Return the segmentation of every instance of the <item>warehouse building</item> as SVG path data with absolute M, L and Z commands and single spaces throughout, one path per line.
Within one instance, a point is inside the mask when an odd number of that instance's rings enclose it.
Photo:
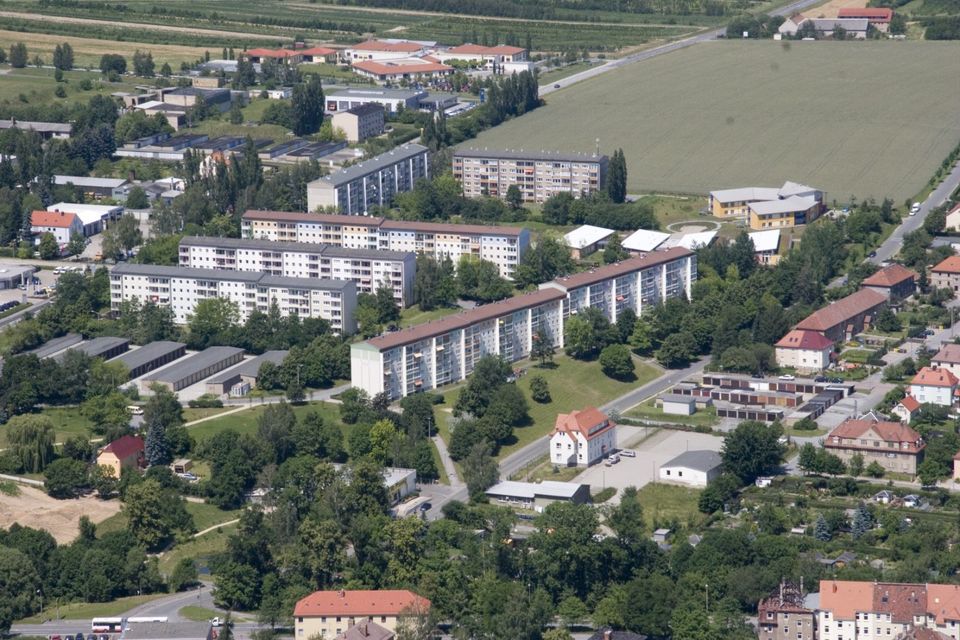
M 123 214 L 124 206 L 107 205 L 83 204 L 60 202 L 47 207 L 47 212 L 61 212 L 74 215 L 79 219 L 82 229 L 82 234 L 87 238 L 103 231 L 111 221 L 118 220 Z
M 61 175 L 53 175 L 53 186 L 72 186 L 82 190 L 85 196 L 93 198 L 107 198 L 112 197 L 113 190 L 127 184 L 129 180 L 122 178 L 109 178 L 82 176 Z M 71 125 L 61 125 L 69 127 Z
M 359 293 L 374 293 L 384 282 L 393 290 L 395 300 L 403 307 L 413 304 L 413 284 L 417 258 L 413 252 L 346 248 L 315 243 L 274 241 L 260 238 L 227 238 L 188 236 L 181 240 L 179 248 L 179 262 L 181 267 L 267 273 L 275 276 L 303 278 L 321 278 L 354 282 Z
M 129 351 L 130 340 L 126 338 L 114 337 L 100 337 L 87 341 L 83 342 L 56 355 L 54 359 L 60 361 L 64 358 L 69 351 L 79 351 L 91 357 L 99 357 L 105 359 L 110 359 Z
M 141 380 L 141 385 L 144 391 L 154 384 L 159 384 L 175 392 L 202 380 L 240 362 L 243 358 L 244 350 L 236 347 L 217 346 L 208 348 L 191 356 L 169 367 L 163 369 Z
M 206 381 L 207 392 L 219 395 L 230 393 L 235 385 L 245 383 L 251 388 L 255 387 L 258 381 L 260 368 L 264 363 L 269 362 L 278 366 L 282 364 L 289 352 L 285 350 L 272 350 L 247 360 L 238 366 L 225 370 Z
M 590 502 L 590 485 L 570 482 L 545 481 L 539 482 L 521 482 L 508 480 L 500 482 L 486 490 L 486 495 L 492 500 L 505 504 L 514 505 L 541 513 L 548 506 L 556 502 L 570 502 L 574 504 L 584 504 Z
M 144 375 L 149 372 L 172 362 L 184 356 L 186 351 L 186 344 L 168 341 L 156 341 L 112 359 L 111 362 L 120 362 L 128 369 L 130 379 L 134 379 Z
M 119 312 L 123 301 L 136 299 L 142 303 L 149 301 L 172 309 L 175 323 L 183 324 L 187 322 L 201 300 L 217 297 L 229 300 L 237 305 L 240 321 L 244 322 L 253 311 L 268 312 L 275 303 L 282 315 L 293 315 L 327 320 L 336 332 L 351 333 L 355 330 L 356 285 L 349 281 L 275 276 L 257 272 L 232 271 L 151 265 L 123 264 L 115 267 L 111 272 L 111 305 L 114 312 Z
M 388 112 L 395 113 L 403 109 L 418 109 L 421 98 L 427 96 L 427 92 L 422 90 L 375 88 L 349 88 L 326 94 L 326 110 L 330 112 L 346 111 L 359 106 L 369 104 L 377 104 L 383 107 Z
M 453 157 L 453 175 L 462 184 L 464 196 L 472 198 L 486 196 L 505 198 L 510 187 L 514 184 L 519 188 L 523 201 L 541 203 L 557 193 L 569 193 L 577 197 L 597 191 L 604 185 L 609 157 L 604 155 L 554 152 L 533 152 L 506 150 L 468 149 L 457 149 Z
M 501 276 L 510 279 L 529 246 L 530 236 L 528 229 L 517 227 L 455 224 L 394 220 L 376 217 L 247 210 L 241 218 L 241 234 L 246 238 L 326 244 L 350 249 L 369 249 L 422 253 L 440 260 L 448 256 L 456 265 L 463 256 L 489 261 L 497 265 Z
M 21 265 L 5 265 L 0 268 L 0 290 L 17 288 L 21 285 L 25 285 L 30 282 L 32 277 L 37 267 Z
M 412 190 L 417 180 L 428 177 L 427 147 L 417 144 L 408 144 L 322 177 L 306 185 L 309 211 L 330 207 L 348 215 L 366 215 L 370 208 L 376 206 L 389 206 L 395 194 Z

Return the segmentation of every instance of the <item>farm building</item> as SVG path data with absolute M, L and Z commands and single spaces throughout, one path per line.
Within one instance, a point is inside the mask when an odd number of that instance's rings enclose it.
M 164 369 L 142 380 L 141 385 L 145 390 L 155 383 L 165 386 L 172 391 L 178 391 L 242 361 L 244 350 L 236 347 L 217 346 L 205 349 L 170 367 Z
M 186 345 L 182 343 L 166 341 L 156 341 L 122 355 L 112 360 L 124 364 L 127 368 L 130 379 L 134 379 L 165 365 L 184 356 L 186 351 Z
M 255 387 L 257 383 L 261 366 L 268 361 L 279 366 L 284 360 L 289 352 L 285 350 L 275 350 L 266 352 L 244 362 L 238 366 L 225 370 L 206 381 L 207 392 L 219 395 L 227 393 L 237 384 L 243 382 Z
M 493 500 L 515 504 L 518 506 L 540 512 L 547 506 L 555 502 L 571 502 L 575 504 L 583 504 L 590 501 L 590 485 L 568 482 L 546 481 L 533 483 L 507 480 L 500 482 L 486 490 L 486 495 Z
M 693 487 L 705 487 L 722 473 L 723 462 L 719 453 L 708 450 L 695 450 L 684 452 L 661 466 L 659 472 L 659 479 L 664 482 L 682 484 Z
M 101 337 L 83 342 L 56 355 L 54 359 L 58 361 L 62 360 L 68 352 L 76 350 L 86 354 L 91 357 L 99 357 L 105 359 L 110 359 L 120 355 L 129 350 L 130 340 L 126 338 L 114 337 Z

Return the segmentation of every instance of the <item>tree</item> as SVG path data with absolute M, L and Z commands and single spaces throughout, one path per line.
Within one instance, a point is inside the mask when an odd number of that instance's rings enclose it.
M 885 469 L 876 461 L 872 461 L 866 468 L 866 472 L 870 477 L 877 478 L 882 478 L 885 473 Z
M 629 348 L 621 344 L 612 344 L 604 348 L 600 353 L 599 362 L 604 373 L 609 377 L 619 380 L 626 381 L 634 378 L 635 366 Z
M 567 355 L 580 360 L 587 360 L 593 358 L 603 348 L 602 339 L 597 333 L 589 319 L 580 314 L 568 318 L 564 331 L 564 344 Z
M 655 353 L 656 360 L 664 367 L 674 369 L 686 367 L 695 358 L 695 354 L 691 345 L 691 337 L 687 334 L 682 332 L 668 335 L 662 342 L 659 348 Z
M 129 487 L 124 496 L 123 512 L 127 518 L 127 529 L 136 539 L 139 544 L 152 551 L 158 550 L 171 541 L 177 532 L 190 533 L 193 529 L 192 517 L 186 512 L 184 500 L 171 492 L 164 490 L 160 483 L 152 479 L 146 479 Z
M 311 74 L 307 80 L 298 84 L 294 88 L 291 100 L 291 109 L 293 121 L 292 129 L 294 134 L 299 136 L 314 134 L 319 130 L 323 120 L 324 108 L 324 96 L 319 76 Z
M 188 340 L 192 348 L 201 349 L 218 344 L 223 344 L 231 342 L 228 338 L 237 328 L 239 320 L 239 313 L 236 303 L 224 298 L 207 298 L 200 301 L 196 306 L 193 314 L 188 320 Z
M 858 540 L 871 529 L 872 529 L 875 523 L 875 518 L 862 500 L 858 505 L 854 513 L 851 526 L 851 532 L 854 539 Z
M 531 397 L 535 402 L 543 404 L 551 401 L 551 397 L 547 381 L 542 375 L 536 374 L 531 377 L 529 382 Z
M 113 468 L 105 465 L 96 465 L 91 472 L 91 481 L 93 488 L 97 491 L 98 495 L 101 499 L 109 499 L 113 494 L 117 492 L 119 485 L 118 483 L 119 479 L 115 477 Z
M 541 236 L 536 246 L 528 249 L 522 258 L 514 274 L 515 283 L 520 287 L 540 284 L 569 273 L 573 270 L 574 266 L 570 251 L 561 241 L 551 236 Z
M 627 170 L 624 153 L 622 148 L 616 150 L 610 159 L 607 170 L 606 183 L 606 192 L 612 202 L 616 203 L 624 203 L 626 198 Z
M 629 257 L 629 252 L 623 248 L 619 235 L 614 234 L 608 242 L 602 253 L 603 261 L 606 264 L 616 263 Z
M 461 390 L 454 408 L 454 415 L 468 414 L 478 417 L 482 417 L 498 392 L 512 374 L 511 366 L 499 356 L 487 355 L 478 360 L 466 386 Z
M 226 563 L 216 575 L 214 581 L 215 586 L 214 595 L 214 601 L 217 606 L 242 611 L 255 609 L 257 601 L 257 590 L 259 583 L 259 577 L 255 568 L 248 565 L 231 561 Z M 222 631 L 220 635 L 221 640 L 225 637 Z
M 819 541 L 826 542 L 832 539 L 832 533 L 828 524 L 823 514 L 819 514 L 815 523 L 814 532 L 814 537 Z
M 44 485 L 47 491 L 52 497 L 60 499 L 73 498 L 83 489 L 89 486 L 89 477 L 86 463 L 66 458 L 62 458 L 54 461 L 46 467 L 44 474 L 45 478 Z
M 155 74 L 155 64 L 151 52 L 147 51 L 140 51 L 139 49 L 135 51 L 132 60 L 133 69 L 135 75 L 143 77 L 153 77 Z
M 721 454 L 725 469 L 739 478 L 743 484 L 750 484 L 759 476 L 771 473 L 781 462 L 785 447 L 778 442 L 783 430 L 778 423 L 768 425 L 762 422 L 749 420 L 740 423 L 734 430 L 725 436 Z
M 61 253 L 60 248 L 53 234 L 49 232 L 44 232 L 41 236 L 40 242 L 38 246 L 38 251 L 41 259 L 47 260 L 51 260 L 59 257 Z
M 293 431 L 296 425 L 296 417 L 290 405 L 285 402 L 269 404 L 257 419 L 258 427 L 257 432 L 258 440 L 266 445 L 270 462 L 279 464 L 286 460 L 294 451 Z
M 7 445 L 19 462 L 21 468 L 27 473 L 39 473 L 54 460 L 55 428 L 50 418 L 43 415 L 20 415 L 10 418 L 6 426 L 6 435 Z
M 9 61 L 12 68 L 26 68 L 28 61 L 28 51 L 26 45 L 22 42 L 18 42 L 10 46 Z
M 198 572 L 193 559 L 188 557 L 184 557 L 179 560 L 168 580 L 168 586 L 172 592 L 178 592 L 192 586 L 198 582 Z
M 531 334 L 531 348 L 530 357 L 540 362 L 540 367 L 545 367 L 548 362 L 552 364 L 556 349 L 553 343 L 552 337 L 548 335 L 546 327 L 541 325 Z
M 862 475 L 864 468 L 864 459 L 862 454 L 856 452 L 850 459 L 847 465 L 847 468 L 851 476 L 858 476 Z
M 175 393 L 165 386 L 153 383 L 150 388 L 152 394 L 144 405 L 143 421 L 147 424 L 156 422 L 167 428 L 183 425 L 183 408 Z
M 121 55 L 108 53 L 101 56 L 99 67 L 103 75 L 108 75 L 112 73 L 120 75 L 126 74 L 127 64 L 126 59 Z
M 884 332 L 893 333 L 901 330 L 902 326 L 900 319 L 889 308 L 884 308 L 878 313 L 875 324 L 876 328 Z
M 462 461 L 463 478 L 468 488 L 471 501 L 481 501 L 485 496 L 485 491 L 496 483 L 499 477 L 498 465 L 492 455 L 492 450 L 489 443 L 477 443 L 471 448 L 469 453 Z
M 515 210 L 522 208 L 523 202 L 523 197 L 518 185 L 514 183 L 509 186 L 505 195 L 505 200 L 510 207 Z
M 811 473 L 818 471 L 817 448 L 811 443 L 807 442 L 800 448 L 798 464 L 802 472 Z
M 928 457 L 917 467 L 917 476 L 923 486 L 935 486 L 939 480 L 944 474 L 940 464 Z
M 88 245 L 86 239 L 81 233 L 73 232 L 67 245 L 66 249 L 68 254 L 76 256 L 80 256 Z
M 126 208 L 131 209 L 145 209 L 150 206 L 148 197 L 143 188 L 138 185 L 131 188 L 131 189 L 127 196 L 125 203 Z
M 7 632 L 12 620 L 27 617 L 35 612 L 37 594 L 42 584 L 40 576 L 30 558 L 23 552 L 17 549 L 5 546 L 0 546 L 0 631 Z
M 169 444 L 166 437 L 166 426 L 154 418 L 148 425 L 145 443 L 145 459 L 150 466 L 163 466 L 169 464 L 172 460 Z

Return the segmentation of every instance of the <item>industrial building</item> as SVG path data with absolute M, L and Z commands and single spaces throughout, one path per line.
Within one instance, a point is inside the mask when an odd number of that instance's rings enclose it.
M 355 329 L 356 285 L 349 281 L 275 276 L 263 273 L 150 265 L 123 264 L 114 267 L 110 274 L 111 284 L 111 306 L 114 312 L 119 312 L 123 301 L 135 299 L 143 303 L 148 301 L 172 308 L 176 324 L 186 324 L 201 300 L 218 297 L 228 299 L 237 305 L 240 322 L 245 321 L 253 311 L 268 312 L 275 303 L 281 314 L 324 319 L 328 321 L 334 330 L 343 333 L 352 333 Z
M 598 154 L 475 149 L 457 149 L 453 157 L 453 175 L 461 183 L 465 197 L 487 196 L 505 198 L 510 186 L 515 185 L 519 188 L 523 201 L 541 203 L 557 193 L 569 193 L 577 197 L 595 192 L 604 185 L 609 157 Z
M 116 337 L 101 337 L 83 342 L 56 355 L 54 359 L 58 361 L 62 360 L 68 352 L 75 350 L 86 354 L 91 357 L 99 357 L 105 359 L 110 359 L 121 355 L 129 350 L 130 340 L 126 338 Z
M 512 504 L 541 513 L 549 505 L 556 502 L 570 502 L 574 504 L 584 504 L 590 501 L 590 485 L 570 482 L 545 481 L 537 482 L 521 482 L 506 480 L 498 483 L 486 490 L 486 495 L 492 500 L 502 503 Z
M 471 225 L 394 220 L 377 217 L 247 210 L 241 218 L 241 233 L 243 237 L 306 243 L 318 243 L 353 249 L 371 249 L 421 253 L 432 256 L 438 260 L 448 257 L 456 264 L 464 256 L 489 261 L 497 265 L 501 276 L 510 279 L 529 246 L 529 230 L 519 227 Z
M 31 279 L 36 270 L 36 267 L 25 265 L 3 265 L 0 269 L 0 290 L 17 288 L 22 285 L 26 285 Z
M 172 362 L 184 356 L 186 351 L 186 344 L 168 341 L 155 341 L 113 359 L 110 362 L 120 362 L 128 369 L 130 379 L 135 379 L 147 373 Z
M 288 242 L 254 238 L 247 239 L 188 236 L 181 240 L 179 248 L 179 262 L 181 267 L 267 273 L 275 276 L 301 278 L 319 278 L 353 281 L 359 293 L 374 293 L 383 283 L 390 287 L 398 304 L 405 307 L 413 303 L 413 286 L 416 258 L 413 252 L 349 248 L 306 242 Z
M 163 369 L 141 380 L 141 385 L 145 391 L 154 384 L 159 384 L 175 392 L 202 380 L 240 362 L 243 358 L 244 350 L 236 347 L 217 346 L 208 348 L 191 356 L 169 367 Z
M 383 107 L 388 112 L 395 113 L 403 109 L 417 109 L 421 99 L 427 95 L 427 91 L 408 89 L 367 88 L 349 88 L 325 94 L 326 110 L 332 112 L 346 111 L 355 107 L 367 104 L 377 104 Z
M 111 221 L 117 220 L 123 215 L 124 207 L 115 205 L 80 204 L 76 203 L 60 202 L 47 207 L 48 212 L 60 212 L 76 215 L 80 222 L 83 236 L 89 237 L 103 231 Z
M 207 392 L 217 395 L 230 393 L 235 385 L 245 383 L 251 388 L 256 387 L 260 369 L 264 363 L 269 362 L 279 366 L 283 363 L 289 352 L 285 350 L 272 350 L 247 360 L 238 366 L 225 370 L 206 381 Z
M 329 207 L 348 215 L 366 215 L 371 207 L 389 205 L 394 195 L 412 190 L 417 180 L 429 177 L 428 148 L 418 144 L 407 144 L 322 177 L 307 185 L 308 210 L 313 211 Z

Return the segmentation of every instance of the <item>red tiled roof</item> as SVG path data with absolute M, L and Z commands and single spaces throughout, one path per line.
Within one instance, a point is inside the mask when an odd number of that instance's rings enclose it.
M 955 375 L 945 368 L 923 367 L 910 382 L 914 385 L 940 387 L 954 387 L 960 382 Z
M 517 54 L 522 53 L 527 50 L 523 48 L 507 45 L 498 45 L 489 49 L 493 53 L 505 55 L 513 55 Z
M 913 280 L 917 277 L 917 273 L 900 265 L 895 263 L 875 273 L 863 281 L 863 286 L 891 287 L 908 280 Z
M 547 288 L 507 299 L 499 302 L 484 305 L 436 320 L 416 325 L 400 331 L 390 333 L 370 339 L 366 342 L 380 351 L 413 343 L 418 341 L 499 317 L 508 313 L 537 306 L 551 301 L 563 299 L 566 295 L 557 289 Z
M 51 212 L 45 211 L 33 211 L 31 214 L 31 225 L 39 227 L 57 227 L 68 228 L 73 226 L 76 215 L 72 213 L 68 213 L 55 211 Z
M 838 13 L 838 18 L 865 18 L 874 22 L 889 22 L 893 16 L 893 10 L 890 8 L 841 8 Z
M 931 359 L 934 364 L 942 362 L 952 364 L 960 364 L 960 344 L 952 343 L 946 343 L 948 344 L 943 344 L 941 348 Z
M 826 444 L 837 446 L 847 446 L 833 444 L 833 438 L 857 439 L 869 431 L 873 431 L 885 443 L 906 443 L 915 444 L 922 441 L 920 434 L 908 426 L 899 423 L 886 421 L 875 421 L 867 419 L 856 419 L 848 418 L 834 429 L 829 435 Z M 916 444 L 918 449 L 923 447 Z
M 894 640 L 952 640 L 951 636 L 946 635 L 933 629 L 926 627 L 913 627 L 911 626 Z
M 927 594 L 926 585 L 922 584 L 896 583 L 875 583 L 873 591 L 873 604 L 870 612 L 890 614 L 892 622 L 896 624 L 908 624 L 913 622 L 914 616 L 925 616 L 927 609 Z
M 444 53 L 453 54 L 486 55 L 515 55 L 526 51 L 525 49 L 507 45 L 500 45 L 491 47 L 467 43 L 449 49 Z
M 943 625 L 950 621 L 960 621 L 960 586 L 949 584 L 927 584 L 927 611 L 935 616 L 938 625 Z
M 417 63 L 401 64 L 389 60 L 383 61 L 366 60 L 354 62 L 352 66 L 356 69 L 377 75 L 386 75 L 399 73 L 412 74 L 435 73 L 453 71 L 453 67 L 440 63 L 418 59 Z
M 949 273 L 960 273 L 960 256 L 950 256 L 934 266 L 931 270 L 932 272 Z
M 791 331 L 774 345 L 779 348 L 786 348 L 804 350 L 813 350 L 820 351 L 833 347 L 834 343 L 830 339 L 815 331 L 795 329 Z
M 614 428 L 613 424 L 608 421 L 608 416 L 595 407 L 589 407 L 581 411 L 574 410 L 569 414 L 557 414 L 554 431 L 550 434 L 580 432 L 588 441 Z M 602 428 L 591 431 L 594 427 L 606 423 Z
M 873 599 L 874 583 L 863 581 L 846 581 L 820 580 L 820 602 L 819 609 L 823 611 L 829 611 L 835 620 L 853 620 L 857 613 L 870 611 L 873 605 Z
M 423 49 L 423 45 L 411 42 L 405 42 L 393 43 L 374 40 L 370 40 L 348 47 L 351 49 L 365 51 L 396 52 L 411 53 L 419 51 Z
M 284 49 L 275 49 L 257 48 L 244 52 L 244 55 L 257 57 L 280 58 L 292 57 L 301 55 L 302 52 L 295 51 Z
M 641 256 L 634 257 L 615 263 L 599 267 L 586 271 L 559 278 L 552 282 L 560 285 L 567 290 L 577 288 L 605 280 L 693 255 L 694 252 L 682 247 L 673 247 L 665 250 L 650 252 Z M 552 283 L 546 283 L 541 286 L 548 286 Z
M 323 47 L 314 47 L 298 51 L 300 54 L 306 56 L 323 56 L 332 55 L 338 52 L 334 49 Z
M 899 403 L 911 413 L 919 409 L 921 405 L 912 395 L 906 395 Z
M 110 443 L 101 450 L 101 453 L 108 452 L 113 453 L 118 459 L 123 460 L 144 451 L 144 442 L 142 437 L 138 436 L 126 435 Z
M 340 591 L 317 591 L 298 601 L 295 607 L 294 616 L 299 617 L 334 616 L 395 616 L 408 613 L 426 613 L 431 607 L 430 601 L 408 590 L 342 590 Z
M 826 307 L 815 312 L 799 323 L 795 328 L 817 331 L 826 331 L 837 326 L 848 322 L 856 316 L 870 311 L 886 302 L 886 297 L 881 293 L 867 289 L 862 289 L 852 294 L 834 302 Z

